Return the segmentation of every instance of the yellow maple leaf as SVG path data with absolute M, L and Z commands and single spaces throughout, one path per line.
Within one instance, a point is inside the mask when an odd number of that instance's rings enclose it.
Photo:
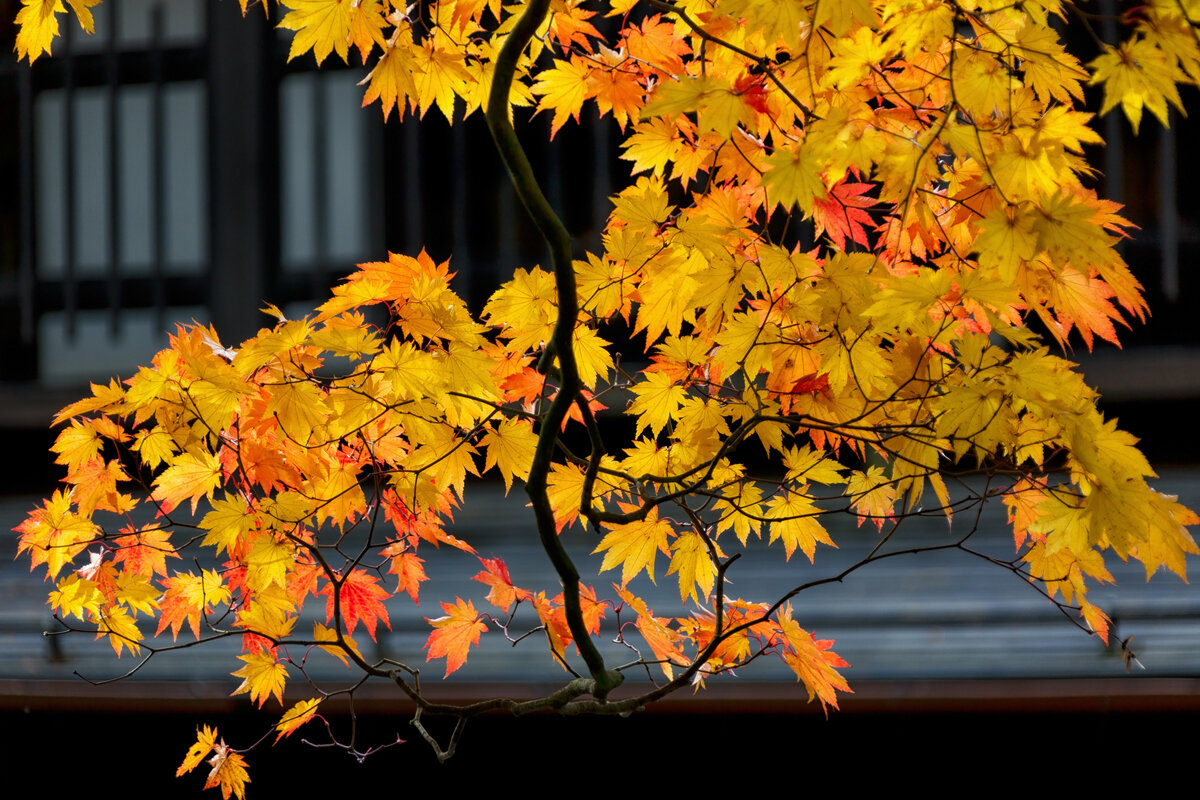
M 292 440 L 303 444 L 307 443 L 314 428 L 322 424 L 327 417 L 330 410 L 325 401 L 323 391 L 310 381 L 285 381 L 270 387 L 265 414 L 276 416 L 284 435 Z
M 1133 555 L 1144 564 L 1148 580 L 1160 566 L 1164 566 L 1186 581 L 1186 555 L 1200 555 L 1200 549 L 1185 526 L 1200 524 L 1200 516 L 1177 501 L 1176 497 L 1151 491 L 1147 504 L 1141 507 L 1146 508 L 1144 536 L 1134 549 Z
M 642 303 L 638 310 L 635 331 L 645 330 L 648 342 L 657 341 L 665 331 L 676 337 L 681 334 L 683 322 L 694 323 L 695 309 L 704 299 L 697 296 L 700 284 L 697 278 L 707 271 L 709 264 L 698 248 L 688 248 L 682 238 L 676 240 L 681 246 L 668 247 L 644 265 L 642 279 L 639 289 Z
M 494 429 L 487 430 L 481 443 L 486 447 L 485 471 L 494 466 L 498 466 L 504 480 L 507 493 L 511 488 L 513 477 L 523 480 L 527 477 L 537 443 L 537 435 L 533 432 L 531 423 L 526 420 L 504 420 Z
M 288 57 L 289 61 L 312 49 L 318 66 L 334 50 L 344 62 L 348 61 L 351 29 L 350 16 L 351 3 L 340 0 L 281 0 L 281 4 L 291 9 L 279 23 L 279 27 L 295 31 Z
M 600 572 L 622 566 L 622 588 L 644 568 L 654 583 L 654 564 L 657 552 L 669 553 L 668 536 L 673 534 L 673 529 L 668 521 L 659 519 L 657 508 L 651 510 L 643 520 L 613 526 L 592 553 L 595 554 L 606 550 Z
M 583 103 L 588 96 L 588 81 L 592 68 L 587 62 L 577 57 L 573 57 L 568 61 L 555 60 L 555 68 L 540 71 L 539 80 L 531 87 L 534 93 L 541 96 L 537 110 L 553 109 L 554 114 L 551 126 L 551 139 L 570 116 L 578 122 L 578 116 Z
M 884 521 L 892 518 L 896 499 L 896 485 L 884 472 L 881 467 L 871 466 L 867 472 L 853 471 L 848 481 L 846 493 L 851 497 L 854 510 L 859 517 L 857 524 L 861 525 L 864 520 L 871 519 L 880 531 Z
M 1001 279 L 1007 282 L 1013 281 L 1022 262 L 1030 260 L 1036 255 L 1038 247 L 1038 237 L 1034 229 L 1036 215 L 1026 208 L 1012 205 L 1007 205 L 993 210 L 978 223 L 982 231 L 976 239 L 976 246 L 979 252 L 979 261 L 981 266 L 998 270 Z
M 714 504 L 714 510 L 722 514 L 717 523 L 717 533 L 732 529 L 741 543 L 745 545 L 750 534 L 761 537 L 761 510 L 762 490 L 756 482 L 739 480 L 725 490 L 725 498 Z
M 687 144 L 681 132 L 681 125 L 676 122 L 687 118 L 679 117 L 673 120 L 668 117 L 659 117 L 636 124 L 633 135 L 626 138 L 622 146 L 624 150 L 623 159 L 634 162 L 631 171 L 634 175 L 647 170 L 657 177 L 662 177 L 670 164 L 676 161 Z
M 1110 46 L 1089 65 L 1093 72 L 1089 84 L 1103 83 L 1105 96 L 1099 113 L 1104 114 L 1120 103 L 1136 134 L 1139 129 L 1143 108 L 1149 109 L 1164 127 L 1168 126 L 1168 101 L 1182 112 L 1183 107 L 1176 83 L 1184 77 L 1169 55 L 1149 40 L 1135 37 L 1116 47 Z
M 211 501 L 214 490 L 220 485 L 222 473 L 221 466 L 215 456 L 206 452 L 182 454 L 175 459 L 172 465 L 155 480 L 152 498 L 160 504 L 167 514 L 185 500 L 190 500 L 193 513 L 201 496 L 205 496 Z
M 807 496 L 797 491 L 785 491 L 769 500 L 767 510 L 765 515 L 769 523 L 769 542 L 773 543 L 777 540 L 783 540 L 787 558 L 789 558 L 798 546 L 812 562 L 814 558 L 816 543 L 822 543 L 836 548 L 836 546 L 816 517 L 821 512 Z
M 502 326 L 502 335 L 509 339 L 513 348 L 522 351 L 539 348 L 550 339 L 555 321 L 556 289 L 553 274 L 536 267 L 530 270 L 519 268 L 514 271 L 512 278 L 491 295 L 483 310 L 483 316 L 490 324 Z
M 213 745 L 214 756 L 207 762 L 212 768 L 205 784 L 204 789 L 220 787 L 224 800 L 228 800 L 232 793 L 240 800 L 244 800 L 246 783 L 250 782 L 244 757 L 233 751 L 222 741 Z
M 65 421 L 80 415 L 98 411 L 105 412 L 120 409 L 126 399 L 124 390 L 120 382 L 114 379 L 107 384 L 90 383 L 92 397 L 83 399 L 69 405 L 58 412 L 51 423 L 56 426 Z
M 95 581 L 89 580 L 76 573 L 71 573 L 58 582 L 56 589 L 49 594 L 49 604 L 57 616 L 65 617 L 72 614 L 81 620 L 85 619 L 85 613 L 93 615 L 98 614 L 104 599 Z
M 785 211 L 795 204 L 800 206 L 806 216 L 811 215 L 816 201 L 823 199 L 827 193 L 821 174 L 821 166 L 812 147 L 801 146 L 779 147 L 766 158 L 768 169 L 763 175 L 762 181 L 769 194 L 772 203 L 781 206 Z
M 122 572 L 117 575 L 116 587 L 113 593 L 113 601 L 122 604 L 135 613 L 142 612 L 152 617 L 158 610 L 161 591 L 156 585 L 151 582 L 150 576 L 128 572 Z
M 656 437 L 678 412 L 680 405 L 687 396 L 686 390 L 682 387 L 674 384 L 670 376 L 663 373 L 650 373 L 645 380 L 633 386 L 632 391 L 636 397 L 625 412 L 638 416 L 637 431 L 639 435 L 648 426 Z
M 353 638 L 346 633 L 342 633 L 339 640 L 338 632 L 318 622 L 313 622 L 313 638 L 318 642 L 326 642 L 330 644 L 320 644 L 321 649 L 338 658 L 343 664 L 350 666 L 350 661 L 347 652 L 347 648 L 360 658 L 362 658 L 357 645 Z
M 50 451 L 59 454 L 54 463 L 67 465 L 69 471 L 74 471 L 80 468 L 100 452 L 103 443 L 92 421 L 81 422 L 73 419 L 72 424 L 60 432 Z
M 369 74 L 358 85 L 368 85 L 361 105 L 366 106 L 376 99 L 380 100 L 381 109 L 386 123 L 393 108 L 398 108 L 401 119 L 409 105 L 410 99 L 414 101 L 418 94 L 414 78 L 417 72 L 412 39 L 408 23 L 404 23 L 385 45 L 383 53 Z
M 18 11 L 15 20 L 18 29 L 15 43 L 18 59 L 27 58 L 31 64 L 43 53 L 50 54 L 52 43 L 59 30 L 56 14 L 66 12 L 62 0 L 21 0 L 22 8 Z
M 314 513 L 315 523 L 319 525 L 328 518 L 342 530 L 366 512 L 366 500 L 359 482 L 358 476 L 360 465 L 353 463 L 345 463 L 335 459 L 332 464 L 321 465 L 327 468 L 313 474 L 310 496 L 319 503 Z
M 671 547 L 671 560 L 667 575 L 678 573 L 681 601 L 686 602 L 689 597 L 698 604 L 710 595 L 714 587 L 717 570 L 707 545 L 700 535 L 692 531 L 687 531 L 679 536 Z M 696 591 L 699 587 L 702 596 L 698 596 Z
M 165 461 L 169 461 L 179 450 L 173 437 L 163 427 L 156 427 L 149 431 L 142 430 L 135 434 L 134 441 L 131 449 L 140 454 L 143 463 L 152 469 L 156 468 Z
M 183 761 L 175 773 L 177 778 L 189 772 L 201 763 L 216 743 L 217 730 L 206 725 L 201 729 L 197 729 L 197 740 L 189 749 Z
M 453 44 L 445 42 L 441 36 L 433 36 L 425 40 L 424 47 L 414 49 L 412 55 L 418 73 L 415 78 L 417 106 L 422 119 L 430 107 L 436 105 L 449 123 L 453 121 L 454 98 L 467 92 L 468 84 L 474 79 L 464 66 L 464 56 Z
M 272 694 L 282 706 L 282 693 L 287 677 L 287 668 L 270 652 L 261 651 L 237 657 L 245 663 L 245 666 L 231 674 L 235 677 L 240 677 L 244 680 L 231 695 L 250 693 L 251 700 L 261 706 Z
M 313 718 L 323 698 L 314 698 L 299 702 L 286 712 L 274 728 L 277 732 L 276 743 L 282 738 L 288 736 L 298 728 Z
M 135 656 L 140 653 L 139 642 L 144 638 L 143 634 L 139 631 L 133 618 L 125 609 L 119 606 L 111 606 L 101 610 L 97 622 L 96 639 L 106 635 L 110 644 L 119 658 L 126 648 Z
M 799 448 L 788 448 L 784 453 L 784 463 L 787 480 L 802 483 L 838 484 L 846 482 L 841 473 L 845 468 L 836 461 L 826 457 L 825 451 L 812 448 L 810 444 Z

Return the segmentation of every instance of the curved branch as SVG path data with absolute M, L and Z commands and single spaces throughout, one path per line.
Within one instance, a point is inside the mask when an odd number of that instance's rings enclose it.
M 579 574 L 559 539 L 547 490 L 551 461 L 557 435 L 569 410 L 579 396 L 582 385 L 573 350 L 573 331 L 579 313 L 569 234 L 543 193 L 509 119 L 509 98 L 518 59 L 548 13 L 550 0 L 532 0 L 506 39 L 496 60 L 486 116 L 488 126 L 509 174 L 513 187 L 549 246 L 557 290 L 557 320 L 541 369 L 550 370 L 555 355 L 558 359 L 562 385 L 541 422 L 536 449 L 526 486 L 535 515 L 540 541 L 562 583 L 565 611 L 569 628 L 595 684 L 592 693 L 602 703 L 610 690 L 622 682 L 622 674 L 608 670 L 586 627 L 580 606 Z M 598 461 L 600 454 L 593 451 L 592 458 Z

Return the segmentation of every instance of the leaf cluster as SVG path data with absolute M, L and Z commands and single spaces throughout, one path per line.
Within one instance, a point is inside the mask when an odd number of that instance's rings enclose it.
M 64 487 L 19 526 L 20 548 L 56 582 L 49 604 L 125 652 L 173 650 L 146 641 L 138 614 L 191 639 L 242 638 L 239 694 L 277 703 L 315 650 L 395 684 L 417 704 L 416 727 L 447 757 L 468 717 L 487 710 L 620 713 L 772 654 L 824 705 L 836 707 L 846 662 L 797 623 L 789 599 L 802 590 L 903 550 L 899 525 L 913 514 L 955 515 L 996 497 L 1008 507 L 1017 553 L 1001 562 L 1106 639 L 1109 620 L 1087 597 L 1088 581 L 1108 581 L 1108 555 L 1185 575 L 1196 514 L 1148 486 L 1154 473 L 1129 436 L 1103 417 L 1081 375 L 1029 327 L 1036 319 L 1059 348 L 1117 341 L 1117 329 L 1147 312 L 1140 286 L 1115 248 L 1130 225 L 1090 188 L 1083 146 L 1101 143 L 1083 106 L 1085 84 L 1103 85 L 1102 113 L 1120 104 L 1136 128 L 1144 108 L 1163 121 L 1179 89 L 1200 79 L 1196 3 L 1153 1 L 1130 24 L 1127 38 L 1084 66 L 1059 36 L 1071 4 L 933 0 L 799 2 L 621 0 L 602 4 L 608 22 L 576 0 L 418 2 L 290 0 L 279 25 L 295 32 L 290 57 L 358 54 L 370 66 L 363 104 L 378 101 L 384 116 L 439 109 L 451 121 L 483 109 L 522 199 L 551 243 L 551 268 L 519 267 L 475 318 L 450 288 L 451 268 L 423 253 L 360 265 L 309 318 L 276 321 L 233 349 L 205 325 L 181 326 L 151 364 L 61 411 L 55 452 L 67 471 Z M 428 700 L 409 661 L 364 658 L 355 633 L 376 637 L 403 594 L 417 603 L 431 546 L 476 553 L 446 528 L 471 479 L 488 474 L 529 491 L 539 538 L 560 578 L 559 586 L 516 587 L 501 557 L 480 558 L 487 614 L 471 598 L 442 601 L 424 649 L 455 673 L 489 630 L 519 641 L 536 631 L 571 678 L 559 691 L 525 705 L 502 698 L 461 708 Z M 513 105 L 551 114 L 554 133 L 592 104 L 621 128 L 637 180 L 614 196 L 600 251 L 572 258 L 561 227 L 527 170 L 509 120 Z M 818 546 L 837 547 L 823 519 L 835 512 L 873 523 L 879 547 L 850 569 L 770 598 L 730 595 L 728 577 L 742 553 L 758 547 L 817 563 Z M 208 784 L 243 795 L 245 762 L 205 728 L 181 772 L 215 751 Z M 48 53 L 62 3 L 22 0 L 18 57 Z M 612 592 L 584 583 L 558 540 L 589 535 Z M 664 574 L 677 582 L 681 610 L 657 617 L 637 587 Z M 620 364 L 604 332 L 619 320 L 646 342 L 642 361 Z M 421 713 L 454 714 L 461 724 L 445 751 L 422 728 Z M 629 416 L 635 436 L 613 448 L 595 421 L 602 412 Z M 612 624 L 629 662 L 610 669 L 592 641 Z M 276 726 L 281 737 L 313 717 L 327 690 L 293 707 Z M 965 472 L 988 474 L 988 490 L 956 495 L 948 484 Z M 187 548 L 210 548 L 209 567 L 168 572 Z M 625 676 L 641 672 L 651 688 L 609 698 Z M 309 598 L 324 599 L 324 623 L 298 624 Z M 69 3 L 86 29 L 91 3 Z M 156 515 L 150 526 L 131 522 L 145 505 Z

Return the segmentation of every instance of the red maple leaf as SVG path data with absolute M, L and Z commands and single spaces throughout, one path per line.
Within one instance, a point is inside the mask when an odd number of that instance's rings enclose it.
M 490 559 L 479 559 L 485 568 L 472 578 L 491 587 L 486 599 L 496 607 L 507 613 L 515 600 L 527 600 L 533 598 L 531 593 L 513 585 L 506 564 L 500 557 Z
M 340 612 L 345 624 L 347 633 L 352 633 L 359 621 L 364 623 L 373 641 L 376 637 L 376 627 L 379 620 L 390 630 L 390 620 L 382 600 L 389 596 L 388 592 L 378 584 L 378 578 L 362 570 L 353 570 L 338 583 L 329 583 L 319 593 L 327 596 L 326 612 L 328 622 L 334 618 L 336 601 L 340 597 Z
M 845 179 L 830 190 L 826 197 L 814 202 L 813 215 L 817 236 L 827 234 L 840 250 L 844 250 L 847 237 L 857 244 L 870 248 L 870 244 L 864 225 L 874 227 L 875 223 L 867 210 L 876 205 L 878 201 L 865 194 L 875 187 L 868 183 L 847 183 Z
M 735 81 L 734 91 L 741 96 L 744 103 L 760 113 L 770 113 L 767 104 L 767 96 L 762 77 L 744 73 Z

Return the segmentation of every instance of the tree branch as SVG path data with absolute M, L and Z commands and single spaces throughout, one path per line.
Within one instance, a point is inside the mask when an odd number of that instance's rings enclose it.
M 573 331 L 579 313 L 569 234 L 543 193 L 509 119 L 509 98 L 518 58 L 548 13 L 549 0 L 532 0 L 506 39 L 496 60 L 486 116 L 488 125 L 517 194 L 550 248 L 557 291 L 557 317 L 552 338 L 543 358 L 542 371 L 551 369 L 553 356 L 557 356 L 562 386 L 541 420 L 537 444 L 526 487 L 534 511 L 540 541 L 562 583 L 565 612 L 569 628 L 595 684 L 593 694 L 602 702 L 610 690 L 622 682 L 622 674 L 608 670 L 586 627 L 580 606 L 579 575 L 560 540 L 546 489 L 556 437 L 569 410 L 579 396 L 582 385 L 573 350 Z M 593 449 L 592 459 L 602 457 Z

